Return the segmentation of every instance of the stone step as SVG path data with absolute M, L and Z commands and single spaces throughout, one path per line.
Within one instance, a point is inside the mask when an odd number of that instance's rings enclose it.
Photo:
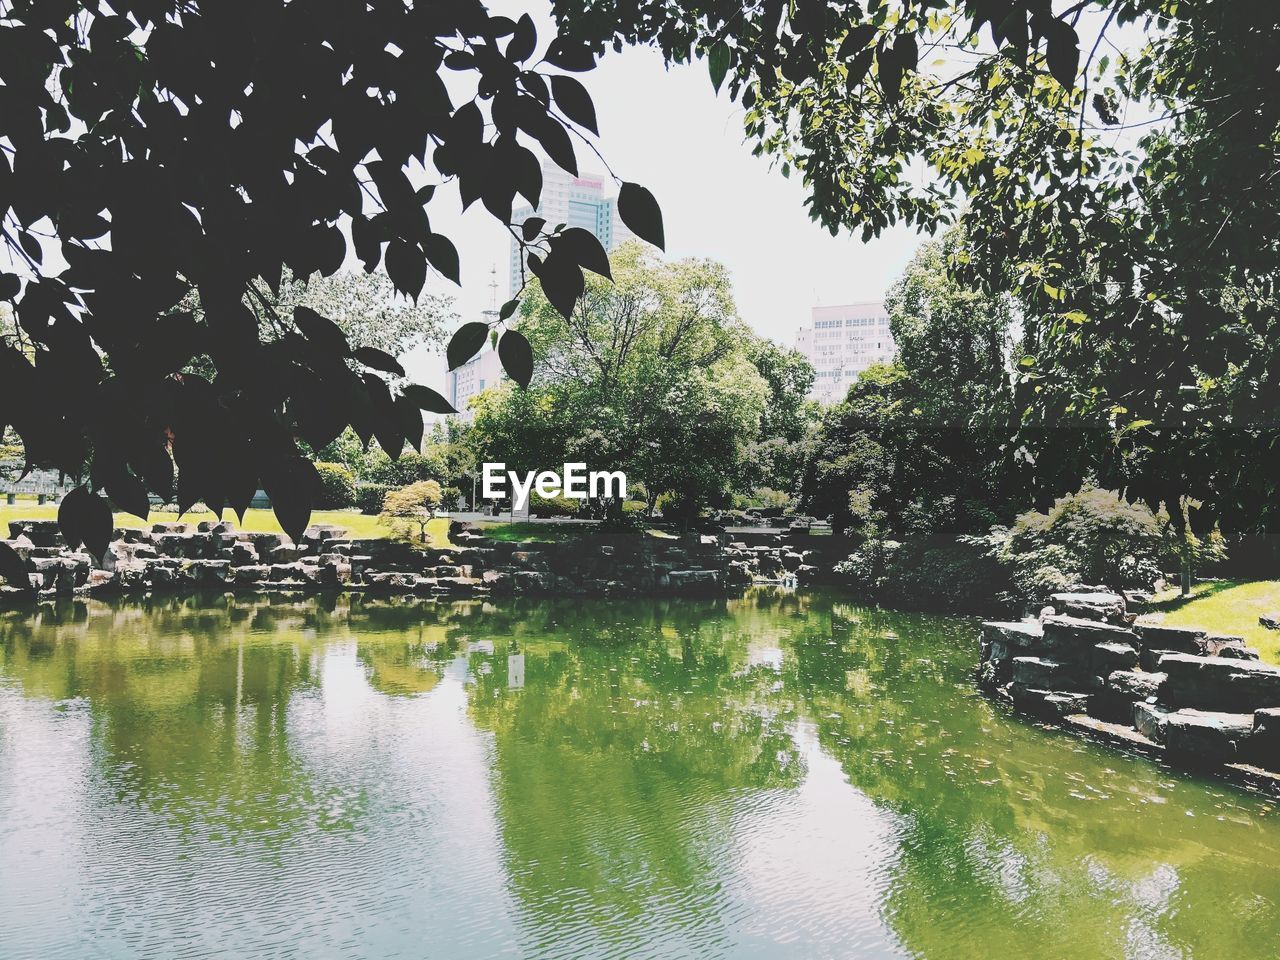
M 1280 707 L 1280 668 L 1253 661 L 1175 653 L 1160 656 L 1157 667 L 1169 676 L 1161 694 L 1172 706 L 1213 710 L 1252 710 L 1268 707 Z

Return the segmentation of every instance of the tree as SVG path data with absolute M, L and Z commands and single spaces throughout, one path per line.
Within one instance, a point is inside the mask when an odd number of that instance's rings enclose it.
M 868 537 L 971 533 L 1011 516 L 1025 492 L 1019 487 L 1024 472 L 1008 451 L 1012 401 L 1011 356 L 1018 333 L 1014 305 L 1008 296 L 987 294 L 959 283 L 948 268 L 948 256 L 964 239 L 954 230 L 937 242 L 923 245 L 890 290 L 886 304 L 897 351 L 894 364 L 868 369 L 850 390 L 846 400 L 828 410 L 810 444 L 803 484 L 803 503 L 810 509 Z
M 1204 502 L 1192 517 L 1203 531 L 1219 519 L 1237 529 L 1274 526 L 1280 487 L 1268 465 L 1280 444 L 1275 287 L 1280 270 L 1280 195 L 1271 187 L 1280 172 L 1279 29 L 1273 4 L 1259 0 L 1083 0 L 1055 13 L 1049 0 L 990 0 L 761 3 L 731 8 L 715 4 L 558 0 L 554 10 L 562 31 L 601 51 L 607 44 L 651 43 L 671 62 L 703 57 L 715 86 L 742 100 L 747 138 L 807 185 L 810 214 L 834 232 L 845 226 L 869 237 L 900 221 L 929 229 L 960 222 L 966 239 L 949 266 L 965 284 L 1015 294 L 1026 334 L 1009 449 L 1024 449 L 1042 506 L 1091 475 L 1154 508 L 1164 502 L 1180 524 L 1184 498 Z M 1132 51 L 1116 48 L 1117 26 L 1142 29 L 1142 43 Z
M 756 438 L 752 440 L 742 460 L 743 471 L 737 486 L 747 491 L 759 490 L 767 497 L 765 491 L 773 489 L 796 493 L 803 464 L 804 439 L 810 434 L 818 419 L 818 405 L 806 399 L 815 379 L 814 367 L 799 350 L 781 347 L 766 338 L 752 337 L 747 344 L 747 355 L 769 389 Z
M 424 480 L 390 490 L 386 494 L 380 522 L 403 536 L 407 530 L 417 529 L 420 542 L 426 542 L 426 528 L 434 518 L 443 498 L 440 484 L 434 480 Z
M 147 514 L 147 490 L 171 500 L 185 508 L 198 501 L 243 511 L 261 482 L 286 532 L 298 537 L 307 523 L 318 482 L 297 441 L 319 450 L 350 425 L 364 441 L 374 436 L 391 457 L 421 438 L 421 410 L 449 411 L 442 396 L 415 384 L 392 391 L 381 374 L 403 375 L 395 359 L 379 348 L 354 346 L 335 322 L 301 303 L 287 316 L 269 305 L 287 270 L 295 277 L 333 276 L 352 252 L 370 273 L 382 266 L 397 292 L 416 300 L 431 269 L 458 282 L 458 251 L 429 221 L 435 176 L 456 181 L 464 206 L 478 201 L 511 231 L 551 298 L 565 313 L 583 284 L 582 267 L 609 272 L 602 248 L 577 233 L 540 222 L 510 223 L 516 194 L 537 206 L 542 187 L 536 144 L 562 168 L 577 172 L 573 136 L 596 129 L 592 99 L 572 73 L 590 70 L 595 58 L 580 44 L 556 38 L 541 49 L 532 19 L 490 15 L 478 0 L 443 3 L 335 3 L 330 0 L 118 0 L 13 0 L 0 13 L 0 237 L 16 271 L 0 273 L 0 300 L 14 303 L 20 330 L 0 347 L 0 419 L 21 434 L 30 464 L 59 468 L 85 481 L 66 510 L 65 535 L 76 546 L 79 531 L 110 529 L 104 490 L 124 508 Z M 661 214 L 649 191 L 624 181 L 618 211 L 636 235 L 662 246 Z M 216 372 L 209 378 L 183 370 L 202 355 Z M 271 318 L 265 340 L 245 297 Z M 204 309 L 199 317 L 179 306 L 194 289 Z M 100 554 L 107 544 L 95 533 L 88 547 Z
M 476 402 L 471 442 L 478 461 L 501 461 L 518 471 L 545 469 L 566 462 L 585 462 L 593 470 L 623 470 L 632 486 L 643 487 L 651 509 L 663 493 L 682 505 L 687 515 L 724 495 L 734 478 L 748 441 L 756 436 L 769 388 L 743 348 L 752 338 L 737 314 L 724 267 L 711 261 L 692 259 L 669 263 L 659 262 L 639 244 L 628 244 L 613 253 L 614 283 L 592 279 L 567 319 L 551 305 L 535 283 L 522 306 L 518 329 L 531 343 L 536 371 L 528 392 L 504 388 L 483 392 Z

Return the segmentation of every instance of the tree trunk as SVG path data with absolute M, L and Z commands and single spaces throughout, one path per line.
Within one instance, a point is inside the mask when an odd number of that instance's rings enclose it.
M 1186 597 L 1191 596 L 1192 578 L 1192 559 L 1190 542 L 1188 534 L 1185 530 L 1182 537 L 1181 554 L 1181 596 Z

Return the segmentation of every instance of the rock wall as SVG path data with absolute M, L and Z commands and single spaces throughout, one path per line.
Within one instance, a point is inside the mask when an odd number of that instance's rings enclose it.
M 357 590 L 374 593 L 445 597 L 493 594 L 624 595 L 651 593 L 721 594 L 739 590 L 757 580 L 780 580 L 804 565 L 804 555 L 780 543 L 750 545 L 720 536 L 694 534 L 676 539 L 637 535 L 588 534 L 565 543 L 509 543 L 489 540 L 470 524 L 454 523 L 449 536 L 455 547 L 423 549 L 400 540 L 348 538 L 339 527 L 314 526 L 295 544 L 278 534 L 239 531 L 233 523 L 159 523 L 148 531 L 118 528 L 103 560 L 66 549 L 55 521 L 16 521 L 11 523 L 9 544 L 26 563 L 32 590 L 40 597 L 210 589 L 256 591 L 299 590 Z M 6 585 L 0 593 L 16 600 L 29 597 L 32 592 Z
M 1184 765 L 1280 770 L 1280 668 L 1259 662 L 1258 654 L 1237 637 L 1213 635 L 1202 630 L 1135 623 L 1121 595 L 1103 591 L 1057 595 L 1039 618 L 1015 622 L 987 622 L 982 625 L 979 682 L 984 689 L 1030 715 L 1109 735 L 1111 740 L 1161 754 Z

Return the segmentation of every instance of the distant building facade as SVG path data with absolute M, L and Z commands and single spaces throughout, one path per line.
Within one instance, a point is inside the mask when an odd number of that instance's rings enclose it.
M 815 368 L 816 376 L 809 397 L 826 404 L 841 401 L 860 373 L 873 364 L 891 361 L 895 352 L 886 308 L 882 301 L 841 305 L 813 307 L 811 326 L 802 329 L 797 333 L 796 348 L 806 356 Z
M 457 411 L 460 419 L 469 422 L 473 416 L 467 405 L 469 400 L 487 388 L 495 386 L 504 375 L 498 354 L 487 344 L 478 355 L 456 369 L 446 373 L 445 396 Z
M 605 189 L 608 179 L 602 175 L 586 173 L 575 177 L 555 165 L 545 163 L 542 168 L 543 184 L 538 208 L 525 205 L 514 210 L 512 221 L 517 227 L 534 215 L 546 220 L 549 230 L 559 224 L 586 229 L 598 238 L 606 251 L 635 237 L 618 216 L 615 197 L 606 195 Z M 509 291 L 513 298 L 522 285 L 521 248 L 513 236 L 511 241 Z

